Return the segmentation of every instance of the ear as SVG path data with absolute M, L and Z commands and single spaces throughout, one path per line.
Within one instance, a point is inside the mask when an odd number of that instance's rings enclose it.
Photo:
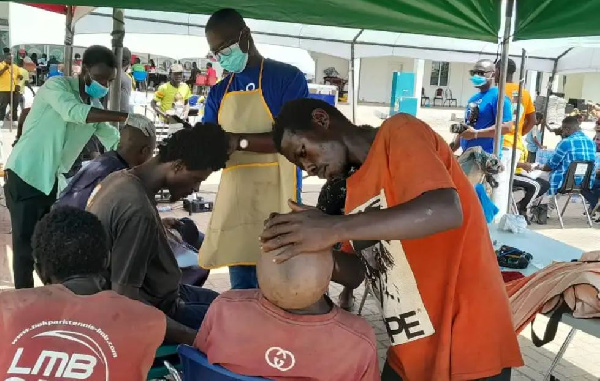
M 325 130 L 329 129 L 329 116 L 325 110 L 319 108 L 312 111 L 312 119 Z
M 172 167 L 175 173 L 178 173 L 182 171 L 186 168 L 184 163 L 180 160 L 174 161 Z

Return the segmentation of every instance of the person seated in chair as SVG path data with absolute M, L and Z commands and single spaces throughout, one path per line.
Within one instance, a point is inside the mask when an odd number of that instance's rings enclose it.
M 210 303 L 219 295 L 213 291 L 181 283 L 181 272 L 172 250 L 155 204 L 155 195 L 162 189 L 168 189 L 172 202 L 176 201 L 198 190 L 199 186 L 211 173 L 224 167 L 228 157 L 227 151 L 229 146 L 227 134 L 216 124 L 199 124 L 192 128 L 177 131 L 161 143 L 158 155 L 143 164 L 128 170 L 112 173 L 98 185 L 90 197 L 87 209 L 98 216 L 108 236 L 111 254 L 109 278 L 110 287 L 118 293 L 137 300 L 141 300 L 162 310 L 167 316 L 167 338 L 169 342 L 192 344 Z
M 128 124 L 121 131 L 119 144 L 116 150 L 106 152 L 90 162 L 87 166 L 78 171 L 71 179 L 68 186 L 64 189 L 54 206 L 62 206 L 67 205 L 79 208 L 85 209 L 89 198 L 95 187 L 111 173 L 125 169 L 129 169 L 142 164 L 151 158 L 156 145 L 156 136 L 155 127 L 151 120 L 142 115 L 134 114 L 129 117 Z
M 334 263 L 331 251 L 297 256 L 282 264 L 273 262 L 278 251 L 272 251 L 261 255 L 257 264 L 257 276 L 260 289 L 230 290 L 220 295 L 211 305 L 193 346 L 204 352 L 211 363 L 220 365 L 238 374 L 263 377 L 274 380 L 380 380 L 374 333 L 367 321 L 336 306 L 325 294 L 331 279 Z
M 517 168 L 514 176 L 513 185 L 513 192 L 519 188 L 523 189 L 526 195 L 517 203 L 518 213 L 524 216 L 529 221 L 528 215 L 530 208 L 535 201 L 548 192 L 550 185 L 548 181 L 544 179 L 530 175 L 536 164 L 525 162 L 525 154 L 522 150 L 520 162 L 517 163 Z
M 550 160 L 541 168 L 543 171 L 550 172 L 549 176 L 550 184 L 549 195 L 556 195 L 558 190 L 562 186 L 571 163 L 577 161 L 595 161 L 596 146 L 592 139 L 587 136 L 581 129 L 581 127 L 576 117 L 570 116 L 564 119 L 559 130 L 562 139 L 557 146 L 554 154 Z M 591 180 L 593 182 L 594 173 Z
M 155 352 L 164 339 L 166 323 L 164 315 L 159 310 L 122 296 L 112 291 L 105 291 L 103 274 L 107 268 L 109 257 L 108 244 L 100 221 L 91 213 L 73 207 L 61 207 L 50 212 L 38 222 L 32 238 L 33 254 L 36 272 L 45 286 L 35 288 L 0 292 L 0 346 L 2 354 L 0 358 L 0 377 L 12 380 L 33 379 L 23 374 L 49 375 L 50 371 L 65 378 L 103 380 L 124 377 L 137 380 L 145 379 L 154 359 Z M 39 372 L 35 371 L 37 364 L 42 365 Z M 42 364 L 46 355 L 50 362 Z

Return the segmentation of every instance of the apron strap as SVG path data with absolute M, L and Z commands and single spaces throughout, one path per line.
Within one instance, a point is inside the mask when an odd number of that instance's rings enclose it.
M 262 79 L 264 63 L 264 57 L 261 62 L 259 74 L 259 80 L 258 89 L 261 90 L 262 90 Z M 226 87 L 224 94 L 227 94 L 229 88 L 231 84 L 234 77 L 235 73 L 232 73 L 230 77 L 229 81 Z

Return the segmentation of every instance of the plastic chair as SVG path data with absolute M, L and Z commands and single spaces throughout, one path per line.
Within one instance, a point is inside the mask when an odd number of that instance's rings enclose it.
M 216 381 L 251 381 L 266 380 L 265 378 L 259 377 L 244 376 L 232 372 L 219 365 L 210 364 L 206 356 L 201 352 L 196 349 L 186 345 L 180 345 L 177 350 L 180 357 L 183 368 L 183 381 L 201 381 L 205 380 Z
M 582 201 L 585 213 L 590 227 L 593 227 L 592 221 L 589 212 L 587 203 L 581 192 L 584 189 L 590 189 L 591 179 L 594 172 L 595 162 L 593 161 L 575 161 L 570 164 L 564 180 L 562 186 L 557 190 L 557 194 L 552 197 L 557 211 L 559 210 L 558 201 L 558 195 L 569 195 L 568 199 L 561 212 L 558 213 L 560 225 L 564 230 L 563 216 L 574 194 L 575 195 L 579 196 Z
M 177 345 L 161 345 L 157 350 L 155 357 L 155 365 L 151 367 L 148 373 L 147 378 L 149 380 L 165 377 L 171 373 L 167 366 L 163 364 L 166 361 L 175 357 L 176 359 L 177 351 Z M 181 363 L 174 365 L 175 369 L 180 370 L 181 368 Z
M 445 99 L 443 102 L 443 105 L 445 105 L 447 101 L 448 103 L 448 107 L 452 107 L 452 103 L 454 103 L 454 107 L 457 107 L 457 99 L 453 97 L 452 90 L 448 88 L 444 91 L 444 95 Z
M 442 88 L 438 88 L 437 90 L 436 88 L 435 96 L 433 100 L 433 104 L 434 108 L 436 105 L 436 101 L 440 100 L 441 104 L 442 107 L 444 103 L 443 94 L 443 90 Z

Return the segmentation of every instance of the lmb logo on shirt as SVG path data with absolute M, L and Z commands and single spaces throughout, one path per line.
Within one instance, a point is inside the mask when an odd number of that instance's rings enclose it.
M 61 379 L 84 380 L 93 378 L 97 380 L 102 379 L 109 380 L 108 358 L 105 353 L 110 353 L 112 358 L 116 358 L 117 354 L 111 341 L 103 331 L 89 324 L 70 321 L 44 321 L 33 325 L 20 333 L 12 342 L 15 348 L 11 363 L 5 371 L 6 381 L 22 381 L 31 380 L 30 376 L 35 376 L 53 379 Z

